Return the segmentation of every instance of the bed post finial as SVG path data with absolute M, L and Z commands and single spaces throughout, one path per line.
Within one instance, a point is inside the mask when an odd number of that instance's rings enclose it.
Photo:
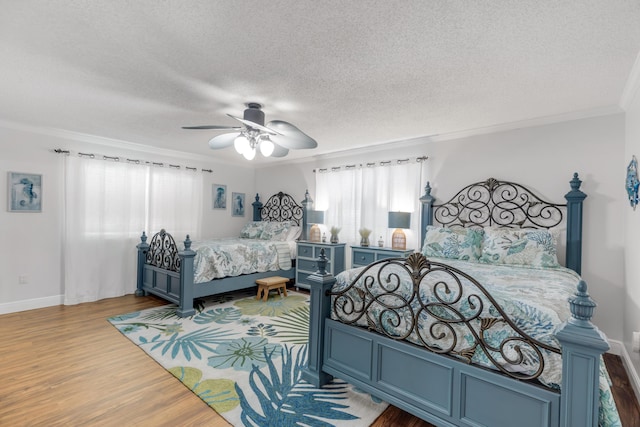
M 436 199 L 431 195 L 432 188 L 428 180 L 425 187 L 425 193 L 420 199 L 422 206 L 422 212 L 420 236 L 420 246 L 424 242 L 426 234 L 426 227 L 433 224 L 433 205 Z
M 582 182 L 579 178 L 577 172 L 575 172 L 571 181 L 570 180 L 571 191 L 564 196 L 567 201 L 567 225 L 566 238 L 567 242 L 566 247 L 566 266 L 581 275 L 582 238 L 582 220 L 583 202 L 587 195 L 579 190 Z
M 328 259 L 327 258 L 325 254 L 325 250 L 323 247 L 320 252 L 320 254 L 319 258 L 317 262 L 318 267 L 317 274 L 323 276 L 327 274 L 326 267 Z
M 568 299 L 570 304 L 570 308 L 572 316 L 569 320 L 570 323 L 580 326 L 587 327 L 591 325 L 590 321 L 593 315 L 594 310 L 597 305 L 591 298 L 587 292 L 587 286 L 585 280 L 580 280 L 578 284 L 576 293 Z
M 562 384 L 561 415 L 560 426 L 591 426 L 596 427 L 598 423 L 599 397 L 599 366 L 602 354 L 611 348 L 604 334 L 594 325 L 590 322 L 596 303 L 588 296 L 586 283 L 581 280 L 577 286 L 577 291 L 569 300 L 572 317 L 561 325 L 555 334 L 562 347 Z M 586 405 L 576 405 L 575 402 L 587 402 Z
M 570 182 L 570 185 L 573 191 L 578 191 L 580 188 L 582 181 L 580 180 L 577 172 L 574 172 L 573 178 Z

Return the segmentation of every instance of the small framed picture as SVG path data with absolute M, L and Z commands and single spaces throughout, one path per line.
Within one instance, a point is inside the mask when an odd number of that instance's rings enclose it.
M 245 217 L 245 193 L 240 193 L 232 192 L 232 216 L 241 217 Z
M 8 172 L 8 210 L 11 212 L 42 212 L 42 174 L 12 172 Z
M 212 193 L 213 209 L 226 209 L 226 200 L 227 194 L 226 189 L 227 185 L 217 184 L 213 184 L 212 189 Z

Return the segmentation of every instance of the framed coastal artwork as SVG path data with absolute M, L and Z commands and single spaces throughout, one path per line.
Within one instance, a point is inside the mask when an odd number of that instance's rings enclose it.
M 11 212 L 42 212 L 42 174 L 14 172 L 8 172 L 8 210 Z
M 226 209 L 227 186 L 222 184 L 213 184 L 212 191 L 213 209 Z
M 232 216 L 241 217 L 245 217 L 245 193 L 240 193 L 232 192 Z

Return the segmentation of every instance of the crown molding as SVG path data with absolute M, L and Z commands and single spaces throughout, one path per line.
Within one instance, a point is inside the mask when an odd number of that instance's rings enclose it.
M 640 90 L 640 53 L 639 53 L 632 68 L 628 78 L 619 103 L 621 108 L 626 111 L 630 106 L 636 96 Z
M 624 111 L 619 105 L 611 105 L 603 107 L 577 111 L 554 115 L 544 116 L 523 120 L 464 130 L 446 133 L 429 135 L 402 140 L 388 141 L 373 145 L 351 149 L 332 152 L 305 158 L 287 161 L 289 164 L 332 159 L 348 156 L 367 154 L 394 149 L 400 144 L 405 148 L 421 145 L 427 143 L 466 138 L 474 136 L 503 132 L 518 129 L 535 127 L 564 122 L 623 113 Z
M 110 138 L 61 129 L 29 125 L 22 123 L 8 121 L 0 119 L 0 127 L 57 138 L 91 144 L 99 146 L 113 148 L 130 151 L 136 151 L 145 154 L 202 162 L 207 163 L 221 163 L 211 159 L 205 159 L 202 155 L 176 150 L 162 148 Z

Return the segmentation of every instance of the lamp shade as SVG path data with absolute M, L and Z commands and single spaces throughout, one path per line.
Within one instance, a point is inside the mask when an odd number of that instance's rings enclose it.
M 312 224 L 320 224 L 324 223 L 324 211 L 314 210 L 308 210 L 307 213 L 307 223 Z
M 407 212 L 388 212 L 388 228 L 405 229 L 409 229 L 410 227 L 411 213 Z

